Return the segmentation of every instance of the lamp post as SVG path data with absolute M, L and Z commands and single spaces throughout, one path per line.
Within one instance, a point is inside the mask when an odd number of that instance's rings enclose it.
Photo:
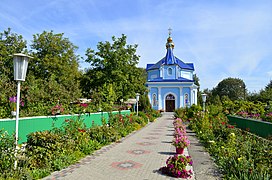
M 136 93 L 136 97 L 137 109 L 137 117 L 138 115 L 138 106 L 139 98 L 140 94 L 138 93 Z
M 21 81 L 25 81 L 26 74 L 27 70 L 28 62 L 29 58 L 33 58 L 31 57 L 21 53 L 17 53 L 13 55 L 14 71 L 14 80 L 17 81 L 17 93 L 16 110 L 16 118 L 15 137 L 16 151 L 18 148 L 18 141 L 19 119 L 19 113 L 20 95 L 20 85 Z M 15 161 L 15 169 L 17 165 L 17 161 Z
M 205 112 L 205 106 L 207 94 L 203 93 L 202 95 L 203 107 L 203 112 Z

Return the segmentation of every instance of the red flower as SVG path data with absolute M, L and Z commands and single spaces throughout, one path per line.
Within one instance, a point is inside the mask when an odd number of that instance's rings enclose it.
M 85 131 L 87 130 L 83 129 L 78 128 L 78 131 L 81 132 L 87 132 Z
M 232 128 L 231 129 L 235 127 L 231 125 L 228 125 L 228 128 Z
M 83 103 L 81 104 L 80 105 L 80 106 L 85 107 L 89 106 L 88 105 L 87 103 Z
M 222 125 L 225 125 L 226 123 L 227 122 L 222 122 Z

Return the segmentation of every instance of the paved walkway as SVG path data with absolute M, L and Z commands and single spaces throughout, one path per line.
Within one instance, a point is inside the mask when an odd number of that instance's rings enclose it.
M 174 118 L 172 113 L 164 113 L 162 117 L 158 118 L 155 122 L 149 124 L 145 127 L 121 140 L 121 142 L 112 144 L 104 147 L 93 154 L 84 158 L 78 163 L 60 171 L 52 173 L 53 174 L 43 179 L 48 180 L 58 179 L 77 180 L 81 179 L 100 180 L 152 180 L 175 179 L 161 174 L 157 171 L 160 167 L 164 166 L 167 159 L 170 155 L 174 155 L 175 149 L 171 144 L 173 131 L 173 127 L 172 123 Z M 189 148 L 189 152 L 192 157 L 195 164 L 192 169 L 194 173 L 192 179 L 206 180 L 207 179 L 219 179 L 216 169 L 210 160 L 208 155 L 203 151 L 203 147 L 200 146 L 192 132 L 189 132 L 188 135 L 192 143 L 191 147 Z M 188 155 L 188 149 L 185 149 L 185 155 Z

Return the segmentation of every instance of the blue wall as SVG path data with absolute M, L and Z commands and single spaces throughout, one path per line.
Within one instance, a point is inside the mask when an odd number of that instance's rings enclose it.
M 155 78 L 159 78 L 160 76 L 159 70 L 151 70 L 149 71 L 148 72 L 148 80 L 151 80 L 151 76 L 156 75 L 157 77 Z
M 179 88 L 175 87 L 165 87 L 161 89 L 161 95 L 163 103 L 162 104 L 162 108 L 165 109 L 164 104 L 165 106 L 165 97 L 169 94 L 173 94 L 175 97 L 175 108 L 177 108 L 181 105 L 180 104 L 179 100 L 180 92 Z
M 176 79 L 176 66 L 165 66 L 163 67 L 164 69 L 164 74 L 163 75 L 164 79 Z M 168 69 L 171 68 L 172 70 L 172 75 L 169 75 L 168 73 Z

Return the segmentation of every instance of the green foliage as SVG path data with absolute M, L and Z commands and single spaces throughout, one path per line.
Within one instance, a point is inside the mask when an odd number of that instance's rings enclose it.
M 271 179 L 272 175 L 272 148 L 271 150 L 272 145 L 271 141 L 266 140 L 256 136 L 244 131 L 237 129 L 232 126 L 227 124 L 227 120 L 224 114 L 220 113 L 206 113 L 204 114 L 199 111 L 194 113 L 194 116 L 191 120 L 189 125 L 196 133 L 198 137 L 205 146 L 219 167 L 220 167 L 224 174 L 224 179 L 248 179 L 252 180 L 259 179 Z M 219 110 L 212 110 L 213 112 L 217 112 Z
M 212 91 L 212 96 L 216 96 L 219 95 L 219 97 L 227 96 L 232 100 L 239 100 L 243 99 L 245 100 L 246 93 L 246 89 L 245 84 L 242 79 L 236 78 L 227 78 L 219 82 L 219 83 Z
M 16 89 L 16 84 L 14 80 L 13 65 L 13 58 L 11 55 L 22 52 L 25 50 L 26 46 L 26 42 L 21 35 L 18 35 L 14 33 L 12 33 L 10 28 L 1 33 L 0 31 L 0 93 L 0 118 L 12 116 L 10 115 L 11 109 L 9 105 L 9 97 L 11 97 L 15 95 Z
M 24 157 L 16 155 L 15 144 L 15 140 L 14 135 L 9 135 L 6 131 L 0 130 L 0 179 L 28 179 L 28 175 L 27 170 L 20 167 L 21 163 L 22 165 L 23 158 Z M 16 159 L 19 167 L 16 169 L 14 169 L 14 166 Z M 20 148 L 18 151 L 17 149 L 17 154 L 19 154 L 21 153 Z
M 201 106 L 197 105 L 193 105 L 189 108 L 179 108 L 174 111 L 174 116 L 177 118 L 179 118 L 183 120 L 183 121 L 190 120 L 191 120 L 192 117 L 194 117 L 195 113 L 201 111 L 202 111 L 202 110 Z
M 87 57 L 86 62 L 90 63 L 90 67 L 84 75 L 81 81 L 81 85 L 83 94 L 87 97 L 91 97 L 99 104 L 108 104 L 113 102 L 117 100 L 118 102 L 122 99 L 125 100 L 129 98 L 134 97 L 136 92 L 142 93 L 147 89 L 144 85 L 146 80 L 146 73 L 143 69 L 135 67 L 137 66 L 140 57 L 136 55 L 136 51 L 137 45 L 127 45 L 126 40 L 126 36 L 122 35 L 120 38 L 112 37 L 112 43 L 107 41 L 105 42 L 99 42 L 97 46 L 98 51 L 95 51 L 89 48 L 86 52 Z M 105 86 L 112 89 L 111 94 L 106 94 L 109 92 Z
M 31 47 L 31 55 L 33 58 L 29 62 L 26 80 L 21 87 L 21 100 L 25 103 L 24 107 L 20 108 L 20 116 L 50 115 L 50 109 L 57 104 L 58 99 L 65 106 L 69 106 L 69 103 L 77 99 L 81 96 L 81 90 L 79 84 L 79 78 L 82 76 L 78 69 L 78 65 L 79 57 L 75 53 L 76 47 L 66 38 L 61 34 L 54 34 L 52 31 L 34 35 Z M 13 67 L 12 54 L 22 52 L 27 53 L 26 49 L 26 42 L 22 36 L 12 33 L 10 29 L 0 34 L 0 89 L 1 93 L 0 98 L 0 118 L 11 117 L 10 112 L 11 112 L 10 105 L 8 100 L 10 96 L 15 96 L 16 90 L 16 84 L 13 78 Z
M 151 106 L 147 93 L 146 93 L 142 95 L 140 95 L 139 100 L 139 111 L 149 112 L 152 108 L 151 107 Z
M 0 172 L 4 172 L 2 174 L 5 176 L 12 168 L 13 170 L 15 159 L 15 141 L 14 137 L 10 135 L 6 132 L 2 130 L 0 130 Z M 1 178 L 1 174 L 0 176 Z
M 73 119 L 66 119 L 61 128 L 54 128 L 53 130 L 47 131 L 35 132 L 28 135 L 27 144 L 24 152 L 18 152 L 18 167 L 15 171 L 13 168 L 14 166 L 15 156 L 14 137 L 0 130 L 0 153 L 0 178 L 31 179 L 39 179 L 48 175 L 53 171 L 58 171 L 76 162 L 81 158 L 92 153 L 94 151 L 100 148 L 104 145 L 119 141 L 120 137 L 124 137 L 133 131 L 137 130 L 144 126 L 148 121 L 147 117 L 150 117 L 151 115 L 146 116 L 143 112 L 139 112 L 140 116 L 134 116 L 133 114 L 124 116 L 120 114 L 110 116 L 109 125 L 104 122 L 102 126 L 94 126 L 90 128 L 86 128 L 84 122 L 80 117 Z

